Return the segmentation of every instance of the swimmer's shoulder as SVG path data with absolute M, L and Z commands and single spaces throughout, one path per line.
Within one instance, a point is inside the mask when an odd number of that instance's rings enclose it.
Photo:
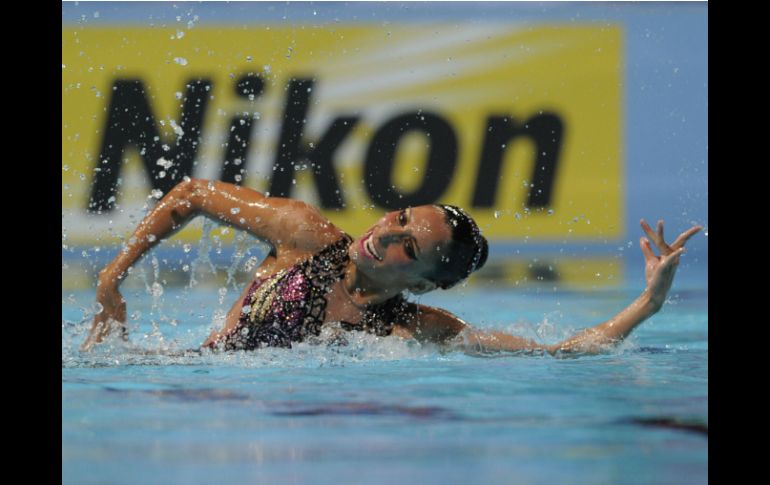
M 410 337 L 422 342 L 428 342 L 444 344 L 469 327 L 466 322 L 444 309 L 410 302 L 406 302 L 407 308 L 403 318 L 397 319 L 393 328 L 393 334 L 405 338 Z
M 318 208 L 305 202 L 297 200 L 291 200 L 288 204 L 288 209 L 285 213 L 286 221 L 286 227 L 291 229 L 290 234 L 285 234 L 284 239 L 277 239 L 275 242 L 280 252 L 302 253 L 313 254 L 349 236 L 341 229 L 324 216 Z

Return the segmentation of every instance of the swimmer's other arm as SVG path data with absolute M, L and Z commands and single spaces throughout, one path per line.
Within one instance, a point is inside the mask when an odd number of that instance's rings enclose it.
M 214 180 L 194 179 L 186 178 L 167 193 L 141 222 L 131 238 L 124 253 L 144 252 L 154 246 L 161 240 L 174 234 L 196 215 L 203 215 L 213 220 L 248 232 L 259 238 L 268 242 L 276 249 L 288 248 L 312 251 L 339 238 L 339 230 L 334 226 L 313 207 L 301 201 L 278 197 L 268 197 L 257 191 L 244 187 Z
M 438 343 L 472 353 L 513 352 L 531 354 L 542 354 L 547 353 L 551 355 L 572 353 L 591 354 L 608 350 L 611 346 L 623 340 L 635 327 L 654 314 L 662 307 L 662 301 L 651 299 L 647 290 L 625 309 L 611 319 L 598 325 L 581 331 L 560 343 L 549 345 L 499 331 L 491 331 L 475 328 L 446 310 L 417 304 L 418 312 L 412 324 L 394 327 L 394 334 L 403 337 L 412 337 L 419 341 Z
M 117 257 L 100 273 L 99 283 L 119 283 L 125 278 L 127 269 L 149 250 L 178 231 L 195 216 L 200 214 L 217 221 L 246 231 L 261 239 L 266 240 L 279 252 L 283 249 L 298 249 L 304 251 L 313 251 L 339 238 L 339 231 L 313 207 L 303 202 L 285 198 L 267 197 L 254 190 L 223 182 L 188 178 L 171 189 L 141 222 Z
M 118 289 L 133 264 L 162 240 L 174 235 L 196 215 L 203 215 L 214 220 L 246 231 L 270 243 L 279 256 L 293 252 L 302 253 L 315 251 L 336 240 L 341 236 L 341 232 L 311 206 L 303 202 L 285 198 L 269 197 L 251 189 L 218 181 L 186 178 L 167 193 L 141 222 L 117 256 L 99 273 L 96 292 L 97 300 L 104 309 L 95 316 L 89 335 L 80 350 L 88 350 L 96 343 L 100 343 L 111 331 L 112 324 L 117 322 L 121 328 L 125 339 L 126 304 Z
M 649 239 L 642 237 L 639 242 L 645 261 L 645 277 L 647 286 L 640 296 L 626 308 L 610 319 L 598 325 L 583 330 L 562 342 L 552 345 L 541 344 L 531 340 L 497 331 L 485 331 L 474 328 L 446 310 L 415 304 L 416 316 L 410 324 L 400 326 L 397 335 L 411 336 L 417 339 L 449 344 L 470 352 L 493 352 L 498 351 L 559 354 L 576 353 L 592 354 L 605 351 L 628 336 L 635 327 L 660 310 L 666 299 L 687 240 L 703 228 L 694 226 L 679 235 L 670 246 L 664 240 L 663 221 L 658 221 L 656 232 L 641 219 L 640 224 Z M 651 239 L 660 253 L 660 257 L 653 253 Z

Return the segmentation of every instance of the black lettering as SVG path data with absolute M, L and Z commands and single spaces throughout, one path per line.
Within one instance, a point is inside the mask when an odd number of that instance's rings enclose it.
M 249 116 L 234 116 L 231 123 L 230 133 L 226 147 L 226 152 L 220 176 L 221 181 L 239 185 L 242 181 L 246 169 L 249 144 L 250 137 L 252 132 L 253 119 Z
M 113 210 L 116 201 L 118 180 L 127 148 L 132 147 L 138 149 L 152 187 L 166 193 L 187 175 L 192 175 L 193 161 L 200 142 L 202 122 L 208 101 L 211 84 L 210 80 L 194 80 L 187 83 L 181 113 L 179 127 L 184 133 L 173 143 L 165 142 L 169 150 L 163 150 L 164 140 L 160 135 L 142 80 L 119 79 L 114 82 L 108 109 L 107 122 L 103 132 L 99 156 L 87 209 L 90 212 L 108 212 Z M 170 162 L 170 166 L 162 166 L 157 163 L 161 157 Z
M 495 203 L 495 199 L 499 182 L 503 155 L 517 137 L 528 136 L 534 141 L 536 154 L 534 167 L 528 193 L 526 206 L 530 208 L 541 208 L 549 206 L 553 191 L 564 129 L 562 120 L 554 113 L 541 113 L 531 118 L 522 125 L 517 125 L 515 119 L 510 117 L 492 116 L 488 118 L 486 134 L 483 145 L 472 203 L 472 207 L 492 207 Z
M 556 264 L 554 263 L 549 264 L 544 262 L 533 261 L 528 267 L 528 276 L 533 280 L 545 282 L 555 282 L 559 281 L 559 273 L 556 269 Z
M 304 127 L 307 120 L 308 108 L 314 83 L 313 79 L 292 79 L 288 85 L 288 95 L 269 191 L 271 196 L 290 197 L 294 179 L 295 165 L 304 160 L 309 162 L 319 194 L 321 208 L 325 209 L 342 208 L 345 204 L 337 179 L 333 163 L 333 156 L 338 148 L 356 124 L 359 118 L 354 116 L 337 117 L 313 148 L 308 144 L 302 145 Z
M 434 203 L 439 200 L 450 184 L 457 162 L 457 138 L 450 124 L 437 114 L 422 112 L 410 112 L 395 117 L 383 125 L 374 135 L 370 144 L 364 166 L 365 187 L 374 203 L 387 209 L 393 210 L 409 206 L 415 206 Z M 401 193 L 393 184 L 393 169 L 397 147 L 401 137 L 412 131 L 420 131 L 426 134 L 429 145 L 427 165 L 420 187 L 410 193 Z
M 231 123 L 229 138 L 226 147 L 226 151 L 221 173 L 220 180 L 226 182 L 240 185 L 247 168 L 249 146 L 255 120 L 250 115 L 234 116 Z M 262 94 L 264 86 L 262 79 L 257 75 L 250 73 L 240 78 L 235 87 L 236 96 L 248 99 L 252 101 Z

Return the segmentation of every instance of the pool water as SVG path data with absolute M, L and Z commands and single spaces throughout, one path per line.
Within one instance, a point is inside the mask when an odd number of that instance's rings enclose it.
M 708 292 L 704 268 L 682 268 L 666 307 L 636 330 L 630 339 L 607 355 L 564 358 L 510 355 L 477 356 L 389 338 L 352 334 L 346 346 L 300 344 L 293 349 L 268 349 L 258 352 L 195 356 L 145 355 L 135 348 L 183 350 L 198 346 L 213 328 L 212 315 L 226 311 L 236 294 L 234 288 L 222 297 L 215 288 L 166 288 L 152 296 L 143 289 L 125 291 L 131 323 L 131 346 L 106 345 L 85 356 L 76 351 L 90 325 L 94 290 L 63 293 L 62 353 L 62 483 L 71 483 L 454 483 L 706 483 L 708 463 Z M 575 330 L 605 320 L 624 307 L 640 293 L 643 277 L 632 273 L 621 286 L 591 291 L 556 291 L 549 287 L 470 286 L 422 296 L 421 303 L 444 307 L 477 326 L 507 331 L 552 343 Z

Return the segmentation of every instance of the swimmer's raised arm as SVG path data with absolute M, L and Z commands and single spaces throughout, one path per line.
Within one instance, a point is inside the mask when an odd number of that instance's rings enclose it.
M 126 314 L 125 301 L 119 293 L 118 288 L 129 268 L 149 250 L 162 240 L 174 234 L 195 216 L 200 214 L 220 222 L 246 231 L 270 243 L 279 255 L 286 251 L 315 251 L 340 237 L 341 231 L 334 226 L 313 207 L 303 202 L 284 198 L 268 197 L 251 189 L 222 182 L 188 178 L 178 184 L 162 198 L 147 216 L 143 219 L 122 250 L 99 274 L 96 295 L 104 310 L 96 315 L 89 335 L 81 350 L 87 350 L 95 343 L 101 342 L 110 330 L 109 321 L 118 321 L 125 335 L 125 323 Z
M 502 351 L 536 353 L 547 352 L 552 355 L 559 353 L 599 353 L 628 336 L 635 327 L 660 310 L 670 289 L 686 241 L 701 229 L 698 225 L 682 233 L 670 247 L 663 239 L 663 221 L 659 221 L 656 234 L 643 219 L 640 224 L 662 255 L 654 255 L 649 239 L 641 237 L 640 244 L 645 260 L 645 274 L 647 286 L 640 296 L 626 308 L 609 320 L 598 325 L 581 331 L 562 342 L 552 345 L 541 344 L 531 340 L 497 331 L 486 331 L 474 328 L 450 313 L 439 309 L 418 305 L 419 312 L 413 324 L 406 329 L 416 338 L 454 344 L 465 350 L 476 352 Z
M 572 337 L 554 346 L 551 353 L 562 352 L 599 353 L 610 345 L 618 343 L 628 336 L 635 327 L 660 310 L 666 299 L 687 240 L 703 228 L 697 225 L 684 232 L 670 245 L 665 242 L 663 220 L 657 222 L 657 233 L 653 231 L 645 221 L 640 220 L 641 227 L 658 249 L 661 255 L 656 257 L 652 249 L 650 240 L 644 237 L 640 238 L 640 246 L 645 259 L 645 275 L 647 286 L 640 296 L 630 305 L 611 319 L 599 325 L 584 330 Z

